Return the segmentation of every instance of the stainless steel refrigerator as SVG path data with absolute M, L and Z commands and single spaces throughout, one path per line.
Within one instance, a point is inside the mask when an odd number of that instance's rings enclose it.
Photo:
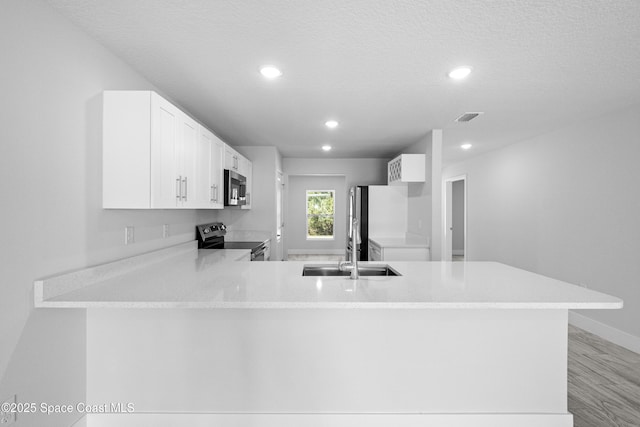
M 353 218 L 357 217 L 361 241 L 357 246 L 358 261 L 367 261 L 369 257 L 369 237 L 403 237 L 407 232 L 408 196 L 406 185 L 391 186 L 383 185 L 372 185 L 370 186 L 355 186 L 350 188 L 348 199 L 347 250 L 346 259 L 350 261 L 351 253 L 351 241 L 353 233 Z

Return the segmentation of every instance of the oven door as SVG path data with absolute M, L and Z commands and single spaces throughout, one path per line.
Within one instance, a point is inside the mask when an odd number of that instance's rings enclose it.
M 224 172 L 224 206 L 240 206 L 246 204 L 246 178 L 238 173 L 225 169 Z

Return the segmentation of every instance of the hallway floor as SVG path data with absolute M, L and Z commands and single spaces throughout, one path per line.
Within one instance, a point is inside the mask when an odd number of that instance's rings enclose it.
M 574 427 L 640 427 L 640 354 L 635 353 L 576 327 L 569 325 L 568 393 L 568 411 L 574 414 Z

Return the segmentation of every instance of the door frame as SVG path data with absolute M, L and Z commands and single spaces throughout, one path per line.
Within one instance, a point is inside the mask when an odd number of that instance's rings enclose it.
M 452 261 L 452 238 L 453 240 L 452 225 L 453 208 L 452 205 L 452 188 L 453 182 L 464 181 L 464 185 L 463 198 L 464 202 L 463 213 L 463 229 L 464 234 L 463 238 L 465 255 L 465 260 L 467 259 L 468 251 L 467 214 L 467 209 L 468 178 L 466 174 L 456 176 L 443 179 L 443 217 L 442 222 L 443 228 L 442 232 L 443 237 L 442 242 L 442 261 Z

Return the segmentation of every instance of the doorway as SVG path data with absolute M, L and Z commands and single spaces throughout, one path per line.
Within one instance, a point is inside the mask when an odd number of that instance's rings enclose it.
M 467 247 L 467 178 L 465 175 L 444 179 L 444 206 L 445 208 L 443 260 L 448 261 L 463 261 L 468 258 Z

